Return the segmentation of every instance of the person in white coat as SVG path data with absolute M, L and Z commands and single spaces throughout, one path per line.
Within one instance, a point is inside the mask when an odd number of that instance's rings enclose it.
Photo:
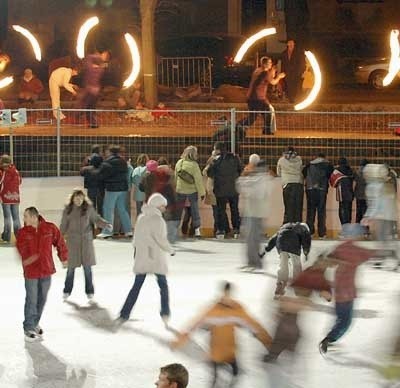
M 49 88 L 52 105 L 53 111 L 53 116 L 57 119 L 58 111 L 56 110 L 60 108 L 60 88 L 63 87 L 67 90 L 74 95 L 76 95 L 75 85 L 71 84 L 70 81 L 72 76 L 76 76 L 78 73 L 78 69 L 75 67 L 71 68 L 63 67 L 59 67 L 52 72 L 49 79 Z M 65 115 L 60 111 L 60 120 L 64 120 Z
M 142 206 L 142 212 L 139 216 L 136 223 L 133 243 L 134 247 L 134 273 L 136 274 L 134 283 L 120 312 L 120 316 L 117 320 L 118 325 L 128 320 L 131 312 L 135 304 L 147 274 L 156 274 L 158 285 L 160 289 L 161 303 L 161 309 L 160 314 L 166 326 L 170 317 L 169 298 L 169 293 L 166 275 L 168 270 L 166 255 L 168 253 L 174 257 L 175 252 L 168 242 L 166 223 L 163 218 L 161 213 L 165 211 L 167 204 L 167 200 L 159 193 L 154 193 L 149 198 L 147 203 Z

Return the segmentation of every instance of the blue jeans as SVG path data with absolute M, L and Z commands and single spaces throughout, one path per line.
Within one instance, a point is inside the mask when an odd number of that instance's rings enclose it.
M 11 238 L 11 227 L 13 222 L 14 235 L 17 236 L 17 232 L 21 227 L 19 216 L 19 204 L 2 204 L 3 213 L 4 217 L 4 230 L 1 236 L 2 240 L 5 241 L 10 242 Z
M 85 292 L 87 295 L 92 294 L 94 294 L 94 288 L 92 278 L 92 273 L 91 266 L 83 266 L 84 275 L 85 281 Z M 64 289 L 63 292 L 66 293 L 71 294 L 73 288 L 74 282 L 74 280 L 75 268 L 68 268 L 66 276 Z
M 142 286 L 146 278 L 146 274 L 136 274 L 134 283 L 121 310 L 120 315 L 121 318 L 128 320 L 131 312 L 136 302 Z M 161 303 L 161 307 L 160 316 L 170 316 L 169 299 L 169 292 L 167 280 L 165 275 L 155 274 L 157 278 L 158 285 L 160 290 Z
M 106 221 L 113 225 L 114 223 L 114 209 L 116 209 L 119 215 L 122 227 L 124 233 L 128 233 L 132 232 L 132 227 L 131 223 L 130 216 L 127 210 L 126 206 L 128 191 L 112 192 L 106 190 L 104 199 L 103 208 L 103 216 Z M 102 232 L 103 234 L 112 235 L 112 231 L 103 228 Z
M 176 197 L 177 201 L 177 203 L 184 203 L 186 199 L 187 198 L 190 203 L 192 220 L 192 227 L 195 229 L 200 227 L 201 223 L 199 210 L 198 203 L 198 194 L 196 191 L 195 193 L 187 194 L 177 193 Z M 183 206 L 181 209 L 181 215 L 183 211 Z
M 331 330 L 326 337 L 329 342 L 336 342 L 339 338 L 343 336 L 348 329 L 350 325 L 352 320 L 353 306 L 353 300 L 348 302 L 336 303 L 335 308 L 337 318 L 334 326 Z
M 25 279 L 26 299 L 25 297 L 24 315 L 25 319 L 23 323 L 23 327 L 25 331 L 33 330 L 38 326 L 46 301 L 51 282 L 51 276 L 42 278 L 34 279 Z
M 166 221 L 167 229 L 167 238 L 170 244 L 174 244 L 176 242 L 177 238 L 178 230 L 180 221 L 176 220 L 168 220 Z

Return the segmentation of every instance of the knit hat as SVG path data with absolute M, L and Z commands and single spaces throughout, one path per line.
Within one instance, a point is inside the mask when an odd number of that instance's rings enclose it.
M 159 193 L 155 193 L 151 195 L 147 203 L 148 205 L 153 207 L 158 208 L 162 206 L 167 206 L 168 202 L 166 198 L 162 195 Z
M 249 164 L 255 165 L 256 166 L 260 161 L 260 156 L 257 154 L 251 154 L 249 157 Z
M 154 160 L 150 160 L 146 163 L 146 167 L 147 171 L 152 172 L 156 171 L 158 167 L 158 162 Z

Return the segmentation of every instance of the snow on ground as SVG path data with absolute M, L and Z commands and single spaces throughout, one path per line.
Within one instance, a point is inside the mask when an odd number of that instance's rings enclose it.
M 44 342 L 25 344 L 22 328 L 24 297 L 25 293 L 21 266 L 14 247 L 0 247 L 0 296 L 1 326 L 0 343 L 0 388 L 65 388 L 107 388 L 141 388 L 153 386 L 161 366 L 174 362 L 183 363 L 190 372 L 190 388 L 209 388 L 209 368 L 201 360 L 208 343 L 207 332 L 197 332 L 193 337 L 194 342 L 182 351 L 171 351 L 166 344 L 175 336 L 165 329 L 159 316 L 159 292 L 154 276 L 148 276 L 129 322 L 116 333 L 112 332 L 112 322 L 116 317 L 133 282 L 132 268 L 133 264 L 131 243 L 122 241 L 96 241 L 95 243 L 98 264 L 94 269 L 97 306 L 89 306 L 85 297 L 81 270 L 77 270 L 74 290 L 68 302 L 62 302 L 62 292 L 65 273 L 58 262 L 41 323 L 45 333 Z M 303 336 L 295 354 L 283 353 L 275 365 L 266 365 L 260 361 L 265 351 L 251 334 L 242 330 L 238 334 L 238 358 L 241 374 L 238 386 L 251 388 L 288 387 L 323 388 L 384 387 L 385 382 L 375 370 L 376 366 L 384 362 L 393 342 L 392 333 L 398 333 L 397 320 L 399 277 L 398 273 L 376 270 L 367 264 L 360 268 L 358 278 L 359 292 L 353 324 L 350 331 L 341 341 L 340 349 L 327 360 L 318 353 L 318 344 L 332 324 L 333 305 L 316 298 L 317 310 L 304 313 L 300 320 Z M 231 280 L 235 285 L 234 295 L 272 334 L 275 326 L 274 316 L 276 307 L 273 299 L 278 261 L 277 253 L 271 252 L 265 259 L 265 274 L 242 273 L 237 269 L 244 261 L 244 245 L 239 241 L 187 240 L 177 243 L 177 255 L 170 258 L 169 284 L 172 316 L 171 325 L 178 330 L 183 328 L 218 295 L 218 288 L 222 280 Z M 318 249 L 323 249 L 332 243 L 318 241 L 313 245 Z

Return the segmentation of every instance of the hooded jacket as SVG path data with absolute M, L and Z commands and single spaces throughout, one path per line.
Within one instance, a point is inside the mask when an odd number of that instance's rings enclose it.
M 3 170 L 0 170 L 0 202 L 7 204 L 20 204 L 20 194 L 19 187 L 22 181 L 19 173 L 15 166 L 12 163 L 9 167 Z
M 303 170 L 303 174 L 305 179 L 306 185 L 306 190 L 316 189 L 327 192 L 329 187 L 329 178 L 333 170 L 333 165 L 329 161 L 322 157 L 318 157 L 311 161 Z
M 18 251 L 21 257 L 24 271 L 24 277 L 28 279 L 36 279 L 50 276 L 56 272 L 52 254 L 52 246 L 56 247 L 59 259 L 63 262 L 68 260 L 68 250 L 60 231 L 55 224 L 48 222 L 41 216 L 39 216 L 39 223 L 37 229 L 31 226 L 24 226 L 18 231 L 16 245 Z
M 210 330 L 210 358 L 213 362 L 220 363 L 228 363 L 233 362 L 236 358 L 235 327 L 241 327 L 249 329 L 267 348 L 271 343 L 271 338 L 268 332 L 253 318 L 246 311 L 241 304 L 230 298 L 223 297 L 203 314 L 197 320 L 187 332 L 179 336 L 175 346 L 181 346 L 186 343 L 189 337 L 189 333 L 199 327 L 203 327 Z
M 168 241 L 167 236 L 167 228 L 161 212 L 158 208 L 152 205 L 152 199 L 150 196 L 148 203 L 143 205 L 142 212 L 139 216 L 136 223 L 133 242 L 134 250 L 134 273 L 139 274 L 146 274 L 150 273 L 157 274 L 166 275 L 168 271 L 166 253 L 173 253 L 173 250 Z
M 282 181 L 282 186 L 284 187 L 290 183 L 298 183 L 303 184 L 302 165 L 302 161 L 301 157 L 297 155 L 297 153 L 292 151 L 284 152 L 284 155 L 278 160 L 277 167 L 277 175 L 281 177 Z

